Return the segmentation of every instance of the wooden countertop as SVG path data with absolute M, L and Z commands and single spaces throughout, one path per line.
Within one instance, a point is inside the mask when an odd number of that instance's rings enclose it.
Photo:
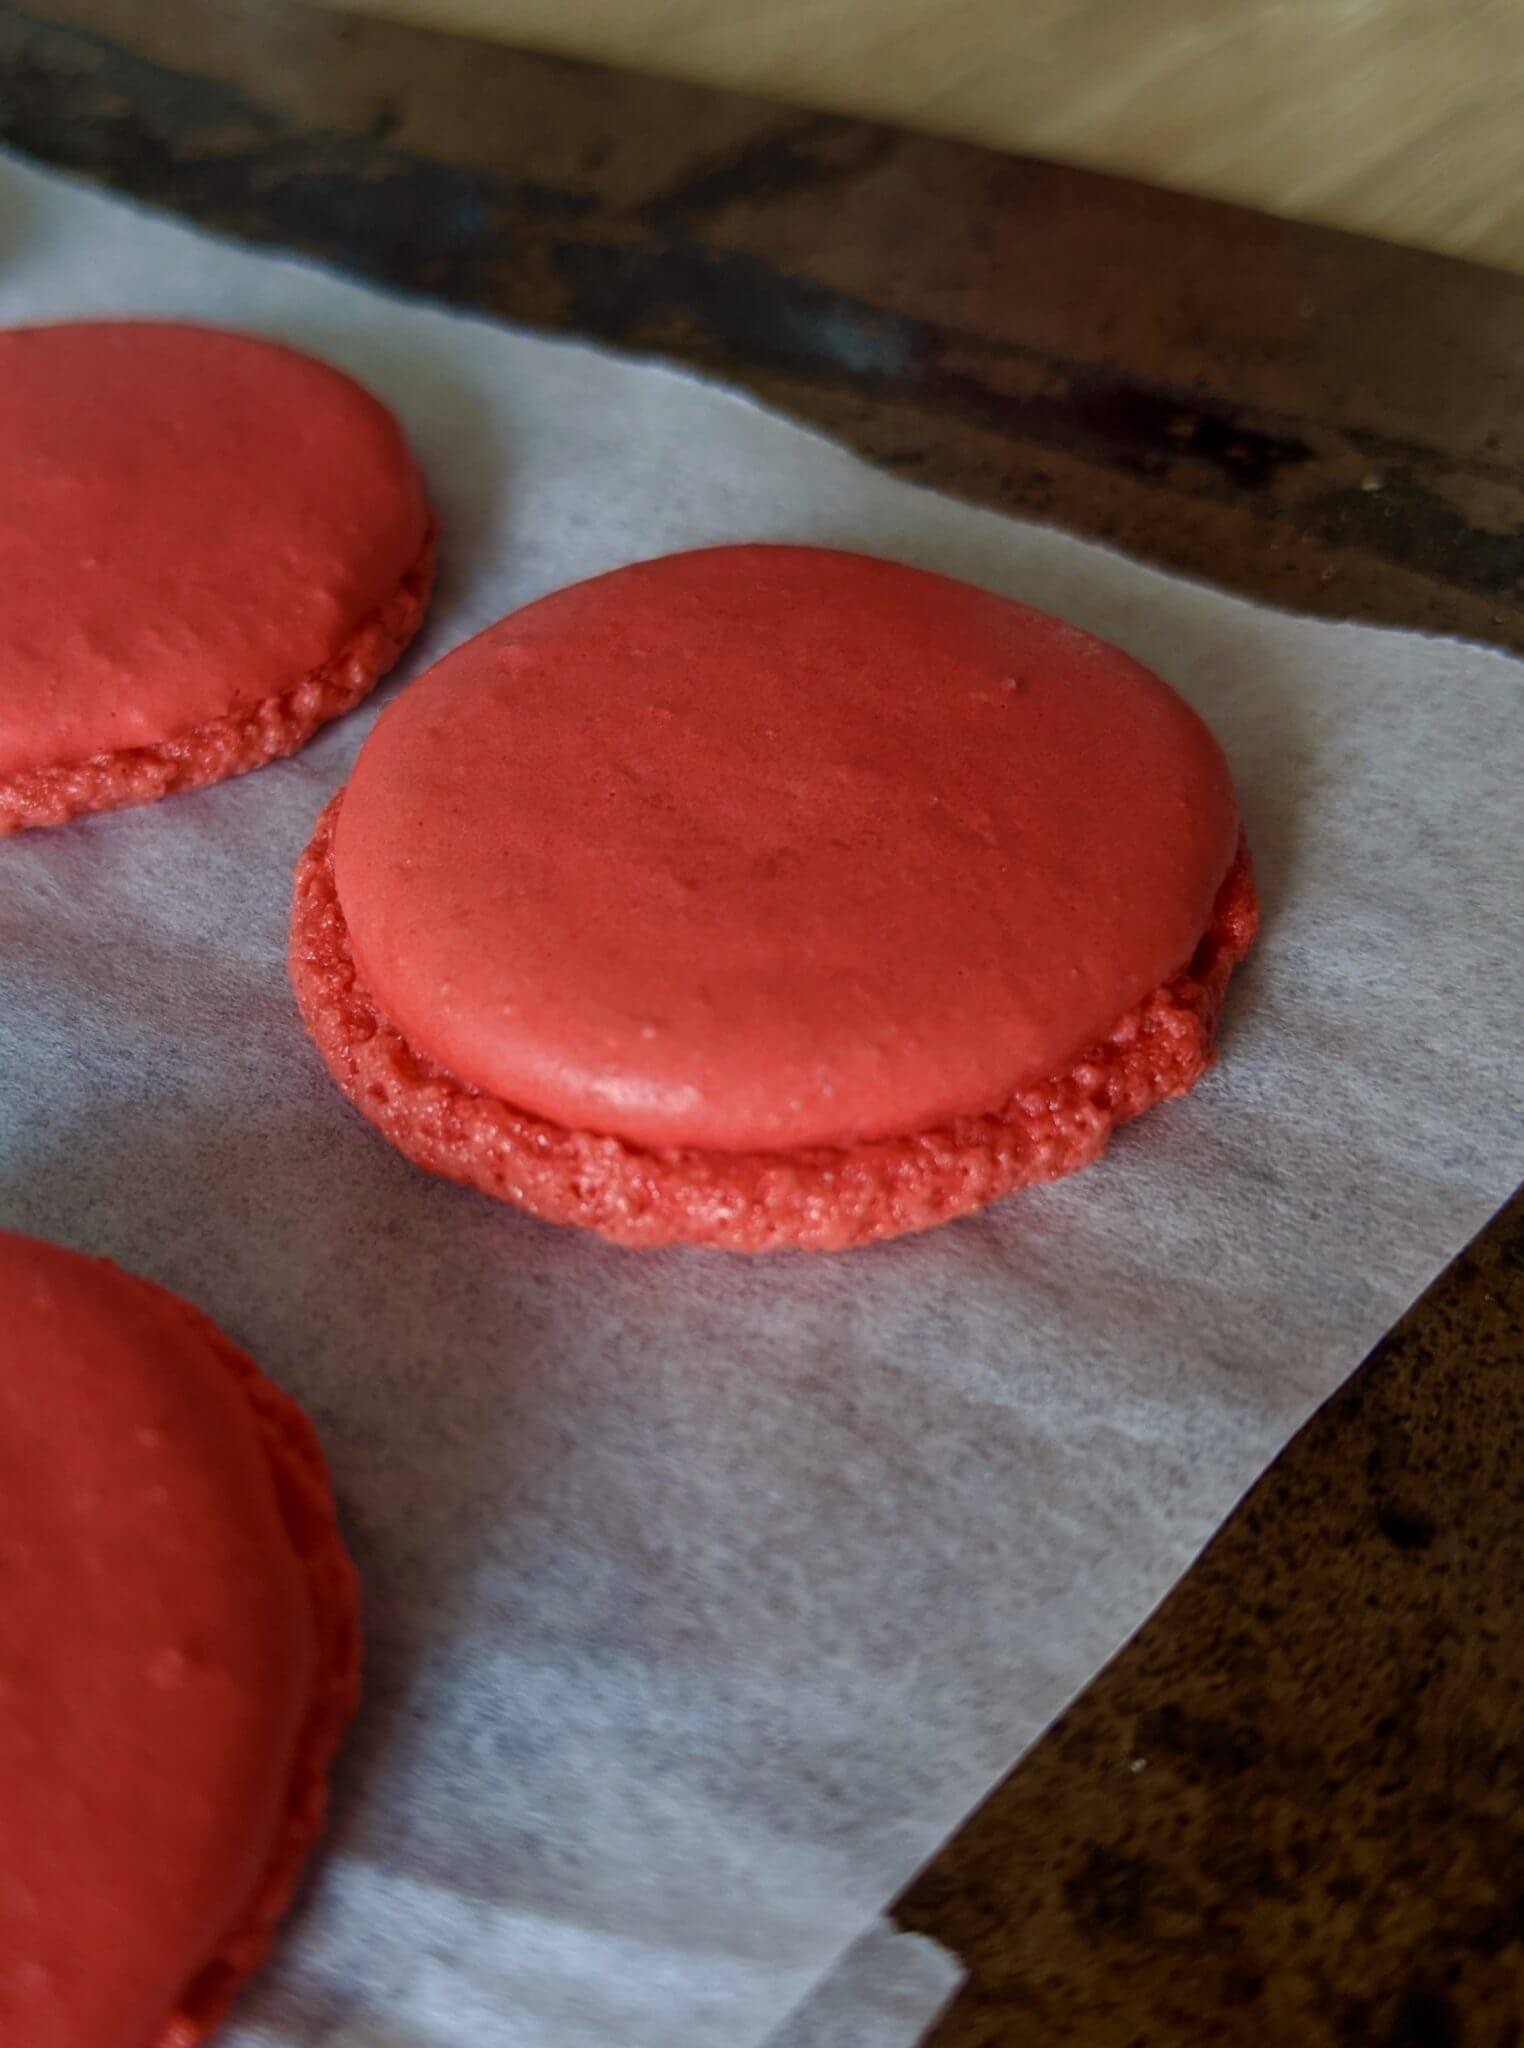
M 1038 515 L 1275 603 L 1524 645 L 1524 280 L 1113 179 L 377 22 L 342 19 L 283 0 L 52 0 L 0 9 L 0 138 L 246 237 L 300 247 L 382 279 L 546 327 L 656 350 L 726 375 L 898 469 L 1011 511 Z M 1252 2038 L 1293 2048 L 1517 2048 L 1524 1990 L 1524 1203 L 1517 1199 L 1300 1435 L 1165 1605 L 898 1903 L 898 1918 L 958 1951 L 971 1979 L 933 2038 L 937 2048 L 1191 2048 Z
M 1524 270 L 1524 0 L 1110 0 L 708 0 L 328 0 L 329 4 L 746 91 L 816 108 L 886 119 L 992 145 L 1155 180 L 1168 185 Z

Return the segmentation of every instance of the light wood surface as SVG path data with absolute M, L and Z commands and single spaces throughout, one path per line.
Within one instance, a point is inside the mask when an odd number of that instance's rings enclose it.
M 1011 149 L 1108 170 L 1524 270 L 1524 0 L 327 0 L 327 4 L 443 26 L 839 111 L 870 114 Z

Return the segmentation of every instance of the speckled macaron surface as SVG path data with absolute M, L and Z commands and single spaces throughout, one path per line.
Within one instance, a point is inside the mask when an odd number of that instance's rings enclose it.
M 0 1233 L 0 1323 L 6 1333 L 0 1387 L 0 1573 L 4 1586 L 4 1653 L 0 1684 L 0 2041 L 24 2048 L 192 2048 L 215 2024 L 266 1948 L 323 1819 L 328 1764 L 357 1697 L 356 1579 L 340 1538 L 322 1454 L 304 1415 L 193 1307 L 106 1262 L 30 1238 Z
M 185 324 L 122 319 L 0 331 L 0 803 L 0 833 L 150 798 L 240 772 L 293 748 L 370 689 L 417 627 L 431 586 L 434 532 L 421 477 L 396 419 L 343 373 L 273 341 Z
M 624 569 L 534 602 L 449 656 L 390 706 L 367 743 L 324 837 L 326 873 L 354 985 L 420 1068 L 547 1129 L 622 1148 L 648 1179 L 671 1179 L 673 1157 L 731 1174 L 737 1161 L 863 1160 L 866 1148 L 926 1143 L 1048 1089 L 1190 968 L 1236 876 L 1231 961 L 1247 943 L 1252 899 L 1231 776 L 1216 741 L 1179 695 L 1125 654 L 1052 617 L 946 578 L 835 550 L 761 545 L 709 549 Z

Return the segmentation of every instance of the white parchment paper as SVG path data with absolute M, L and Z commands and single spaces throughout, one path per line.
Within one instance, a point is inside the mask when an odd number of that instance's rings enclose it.
M 415 436 L 445 524 L 444 576 L 431 622 L 403 677 L 511 607 L 559 583 L 673 547 L 758 535 L 847 544 L 954 572 L 1062 612 L 1161 667 L 1210 718 L 1234 762 L 1267 905 L 1263 941 L 1231 997 L 1222 1065 L 1193 1095 L 1125 1132 L 1100 1167 L 926 1237 L 833 1258 L 621 1253 L 420 1175 L 343 1105 L 305 1041 L 282 972 L 289 871 L 321 802 L 346 775 L 375 707 L 333 727 L 299 758 L 213 792 L 0 845 L 0 1221 L 112 1256 L 197 1299 L 307 1404 L 323 1433 L 368 1591 L 369 1685 L 316 1882 L 229 2034 L 236 2048 L 746 2048 L 786 2020 L 855 1942 L 846 1970 L 791 2022 L 790 2044 L 908 2040 L 951 1980 L 937 1951 L 870 1931 L 886 1901 L 1154 1606 L 1269 1460 L 1524 1173 L 1519 1057 L 1524 671 L 1491 652 L 1288 618 L 897 482 L 739 398 L 680 375 L 382 296 L 303 266 L 244 251 L 0 160 L 0 321 L 148 309 L 268 331 L 344 364 L 392 403 Z

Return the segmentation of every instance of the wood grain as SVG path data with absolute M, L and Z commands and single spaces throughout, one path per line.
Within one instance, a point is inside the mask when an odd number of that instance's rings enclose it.
M 1190 191 L 1524 270 L 1524 0 L 1035 0 L 610 0 L 333 0 L 329 3 L 771 96 L 814 108 L 881 117 L 1022 152 L 1139 176 Z
M 550 330 L 603 337 L 720 372 L 903 472 L 1013 512 L 1032 512 L 1181 570 L 1302 609 L 1524 644 L 1524 281 L 1447 260 L 952 143 L 268 0 L 54 0 L 0 8 L 0 138 L 206 223 Z M 1164 1606 L 898 1903 L 898 1917 L 958 1951 L 971 1973 L 933 2048 L 1190 2048 L 1249 2039 L 1284 2048 L 1519 2048 L 1524 1975 L 1524 1200 L 1516 1201 L 1298 1437 Z

